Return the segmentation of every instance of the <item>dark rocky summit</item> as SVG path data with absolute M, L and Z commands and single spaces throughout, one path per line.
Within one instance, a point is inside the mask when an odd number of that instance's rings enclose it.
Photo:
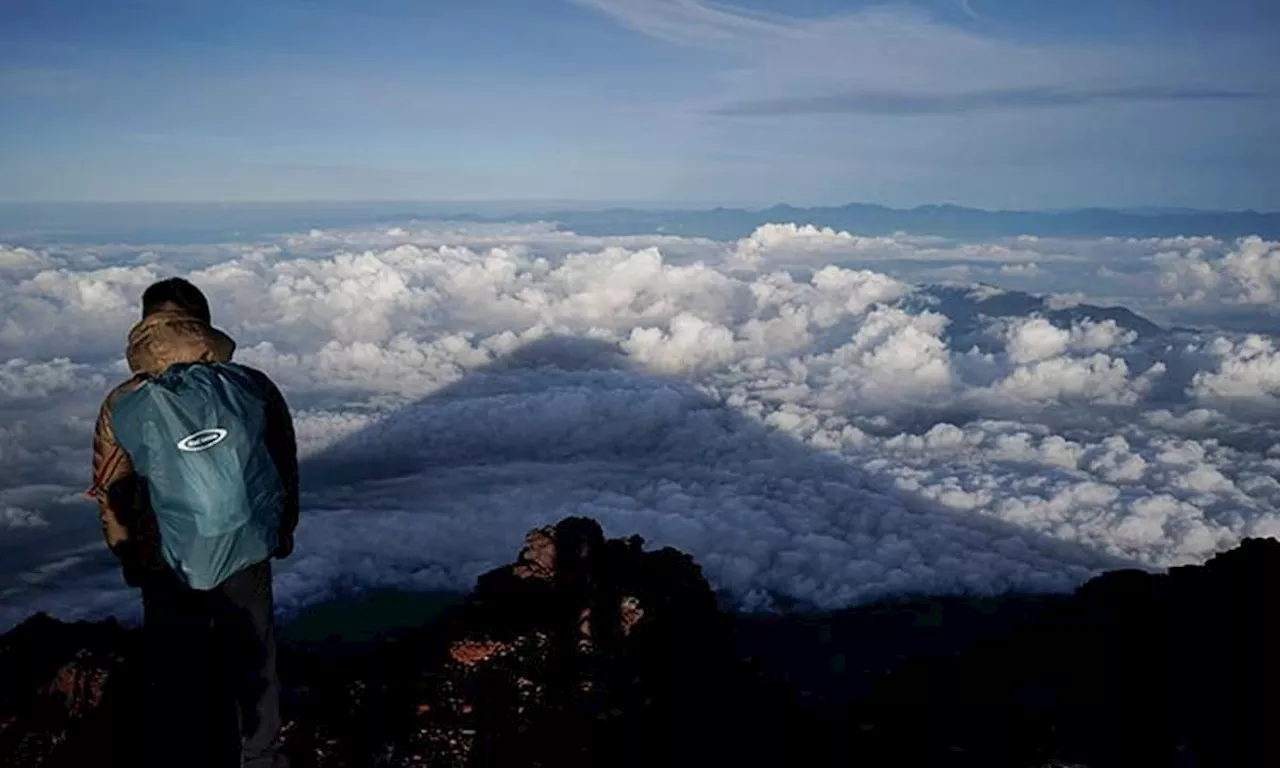
M 692 558 L 671 549 L 644 552 L 639 538 L 606 540 L 595 521 L 570 517 L 557 525 L 530 532 L 517 562 L 482 576 L 471 596 L 458 611 L 419 631 L 397 639 L 379 651 L 334 666 L 332 660 L 315 662 L 301 675 L 311 686 L 286 740 L 300 765 L 506 765 L 549 766 L 645 764 L 710 740 L 705 714 L 717 705 L 733 659 L 731 625 L 717 607 L 715 597 Z
M 691 558 L 671 549 L 644 551 L 640 538 L 605 539 L 594 520 L 571 518 L 530 533 L 517 562 L 484 575 L 462 604 L 425 624 L 405 615 L 407 630 L 362 648 L 286 648 L 281 667 L 289 688 L 284 744 L 295 766 L 931 765 L 938 766 L 1246 766 L 1278 764 L 1279 627 L 1271 618 L 1270 588 L 1280 574 L 1280 541 L 1253 539 L 1205 564 L 1157 575 L 1126 571 L 1103 575 L 1067 597 L 907 598 L 832 614 L 728 617 Z M 12 766 L 128 765 L 138 737 L 132 666 L 137 632 L 112 622 L 67 624 L 37 615 L 0 639 L 0 761 Z

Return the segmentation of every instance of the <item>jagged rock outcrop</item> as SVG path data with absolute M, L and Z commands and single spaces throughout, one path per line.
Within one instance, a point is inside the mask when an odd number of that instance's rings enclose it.
M 1272 586 L 1280 582 L 1280 541 L 1251 540 L 1203 565 L 1154 574 L 1126 571 L 1103 575 L 1071 595 L 904 599 L 832 614 L 737 618 L 732 630 L 695 562 L 673 549 L 645 552 L 639 539 L 606 539 L 592 520 L 573 518 L 530 533 L 517 562 L 484 575 L 461 608 L 364 652 L 336 656 L 294 651 L 283 656 L 288 722 L 282 739 L 295 766 L 584 766 L 756 764 L 990 766 L 1244 766 L 1280 764 L 1275 731 L 1280 673 Z M 129 763 L 136 696 L 129 669 L 137 634 L 112 622 L 65 624 L 39 615 L 0 639 L 0 753 L 6 765 L 50 767 Z
M 104 751 L 111 754 L 125 746 L 129 725 L 123 721 L 135 694 L 125 661 L 132 654 L 135 635 L 114 621 L 66 624 L 39 614 L 0 638 L 0 756 L 4 765 L 55 768 L 89 765 L 99 760 Z
M 706 743 L 701 709 L 718 696 L 733 659 L 731 630 L 698 566 L 689 557 L 669 548 L 646 553 L 639 538 L 605 540 L 597 522 L 571 517 L 558 524 L 530 532 L 517 563 L 483 575 L 462 609 L 432 629 L 432 636 L 402 641 L 373 668 L 358 670 L 340 695 L 314 699 L 290 734 L 291 753 L 314 756 L 317 766 L 351 765 L 377 754 L 374 764 L 426 766 L 500 765 L 549 766 L 641 764 Z M 424 656 L 400 659 L 407 651 Z

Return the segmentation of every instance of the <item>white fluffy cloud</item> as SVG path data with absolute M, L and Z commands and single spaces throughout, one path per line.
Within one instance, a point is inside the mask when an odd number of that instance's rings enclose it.
M 717 586 L 753 608 L 788 599 L 830 608 L 899 593 L 1069 588 L 1098 570 L 1121 562 L 1156 567 L 1202 560 L 1247 536 L 1280 534 L 1279 354 L 1272 338 L 1260 334 L 1163 332 L 1124 312 L 1090 309 L 1082 296 L 1044 301 L 986 286 L 934 286 L 912 282 L 910 264 L 948 262 L 1040 265 L 1043 271 L 1109 256 L 1120 290 L 1131 271 L 1165 268 L 1164 252 L 1206 248 L 1199 240 L 1068 243 L 1026 238 L 999 244 L 958 244 L 918 238 L 866 238 L 803 226 L 773 224 L 734 244 L 668 237 L 582 238 L 541 226 L 459 229 L 405 226 L 373 230 L 314 232 L 165 259 L 161 245 L 100 264 L 81 253 L 4 249 L 18 269 L 0 271 L 0 460 L 9 472 L 0 488 L 23 492 L 1 506 L 0 545 L 35 550 L 35 520 L 78 531 L 86 547 L 97 534 L 91 508 L 72 495 L 86 483 L 88 440 L 98 399 L 122 374 L 122 346 L 141 288 L 160 275 L 186 273 L 209 293 L 217 323 L 240 341 L 239 359 L 273 374 L 295 407 L 299 441 L 309 469 L 298 557 L 280 567 L 280 604 L 292 608 L 357 585 L 466 588 L 478 573 L 511 558 L 525 529 L 570 514 L 592 514 L 616 534 L 635 532 L 694 553 Z M 4 572 L 5 623 L 38 606 L 71 616 L 121 610 L 129 602 L 99 565 L 51 549 L 48 556 L 64 564 L 35 578 Z M 1251 257 L 1236 259 L 1235 274 L 1264 275 Z M 1247 239 L 1238 252 L 1269 248 Z
M 0 273 L 11 276 L 29 275 L 54 266 L 55 262 L 46 255 L 30 249 L 21 247 L 11 247 L 0 244 Z
M 1249 335 L 1238 341 L 1218 337 L 1207 344 L 1204 350 L 1218 360 L 1214 368 L 1197 372 L 1192 383 L 1192 392 L 1198 398 L 1210 401 L 1241 401 L 1269 406 L 1273 408 L 1280 407 L 1280 350 L 1273 339 L 1258 335 Z
M 1160 286 L 1181 304 L 1221 303 L 1243 305 L 1262 305 L 1274 311 L 1280 303 L 1280 243 L 1249 237 L 1240 240 L 1233 249 L 1222 255 L 1216 255 L 1199 246 L 1180 251 L 1169 251 L 1157 255 L 1153 258 L 1160 267 Z
M 6 404 L 24 400 L 45 400 L 60 393 L 86 388 L 101 389 L 108 381 L 102 373 L 94 371 L 90 366 L 74 364 L 66 358 L 58 358 L 45 362 L 29 362 L 20 358 L 14 358 L 0 364 L 0 390 L 5 393 Z
M 1087 320 L 1067 328 L 1060 328 L 1041 317 L 1029 317 L 1011 321 L 1006 332 L 1006 350 L 1010 359 L 1017 363 L 1027 363 L 1060 357 L 1070 349 L 1078 351 L 1105 350 L 1121 344 L 1130 344 L 1137 340 L 1137 333 L 1123 329 L 1113 320 L 1098 322 Z
M 962 267 L 971 264 L 996 264 L 1003 274 L 1035 273 L 1037 259 L 1067 263 L 1080 261 L 1081 257 L 1068 252 L 1036 249 L 1039 242 L 1036 238 L 1015 238 L 1003 243 L 956 243 L 939 237 L 901 233 L 891 236 L 868 237 L 831 229 L 792 224 L 765 224 L 735 244 L 733 256 L 735 261 L 743 266 L 766 264 L 773 268 L 794 263 L 821 264 L 824 259 L 834 258 L 876 262 L 897 262 L 952 263 Z

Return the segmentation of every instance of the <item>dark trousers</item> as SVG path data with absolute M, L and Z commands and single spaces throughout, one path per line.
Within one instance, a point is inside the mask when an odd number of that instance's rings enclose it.
M 279 706 L 280 688 L 276 670 L 271 566 L 269 561 L 242 570 L 212 591 L 188 589 L 171 572 L 152 579 L 143 587 L 145 708 L 142 740 L 148 766 L 279 768 L 288 764 L 274 752 L 274 743 L 281 727 Z

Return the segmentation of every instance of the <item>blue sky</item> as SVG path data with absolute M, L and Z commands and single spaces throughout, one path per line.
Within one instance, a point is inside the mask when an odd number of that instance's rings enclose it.
M 695 0 L 218 0 L 0 0 L 0 201 L 501 200 L 657 201 L 736 204 L 874 202 L 898 205 L 947 202 L 986 207 L 1036 208 L 1090 205 L 1280 209 L 1280 3 L 1268 0 L 930 0 L 892 3 L 756 0 L 717 4 Z

